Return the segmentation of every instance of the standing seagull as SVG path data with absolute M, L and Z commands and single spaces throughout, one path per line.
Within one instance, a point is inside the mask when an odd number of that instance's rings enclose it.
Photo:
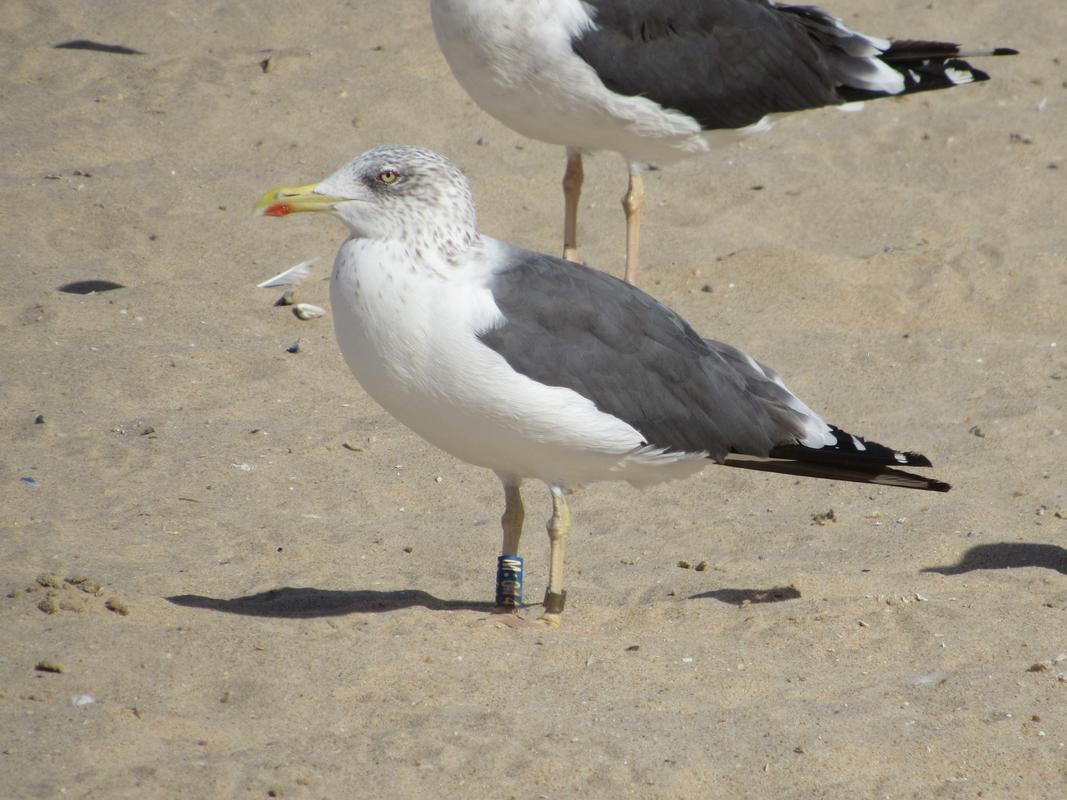
M 369 395 L 423 438 L 464 461 L 493 470 L 503 483 L 506 501 L 497 588 L 497 606 L 515 611 L 522 603 L 522 563 L 518 548 L 524 514 L 519 485 L 527 478 L 543 480 L 551 490 L 550 569 L 543 620 L 555 624 L 564 605 L 563 558 L 570 517 L 564 493 L 569 485 L 619 479 L 638 486 L 691 475 L 710 463 L 798 475 L 942 491 L 949 485 L 894 468 L 931 466 L 920 454 L 897 452 L 829 426 L 786 388 L 777 374 L 731 346 L 701 338 L 682 318 L 640 290 L 602 272 L 506 244 L 476 232 L 474 207 L 466 177 L 443 156 L 419 148 L 394 146 L 369 150 L 318 184 L 271 190 L 260 199 L 256 212 L 272 216 L 328 210 L 351 230 L 332 267 L 330 293 L 336 335 L 346 363 Z
M 431 13 L 437 40 L 457 80 L 484 111 L 525 136 L 566 147 L 564 258 L 577 260 L 577 210 L 583 178 L 582 152 L 607 149 L 621 153 L 629 167 L 629 186 L 623 199 L 627 228 L 625 280 L 636 283 L 639 257 L 639 217 L 645 195 L 639 165 L 649 161 L 666 162 L 708 151 L 712 145 L 770 128 L 775 115 L 787 112 L 933 89 L 989 79 L 958 57 L 1015 54 L 1006 48 L 965 53 L 953 43 L 905 40 L 892 42 L 851 31 L 838 19 L 814 7 L 778 5 L 768 0 L 431 0 Z

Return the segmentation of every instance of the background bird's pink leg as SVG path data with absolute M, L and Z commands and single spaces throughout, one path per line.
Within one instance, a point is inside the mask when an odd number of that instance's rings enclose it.
M 623 198 L 622 203 L 626 217 L 626 260 L 624 277 L 627 282 L 633 285 L 637 285 L 637 276 L 639 264 L 639 237 L 640 213 L 644 205 L 644 191 L 643 180 L 640 174 L 640 165 L 636 163 L 629 163 L 629 180 L 628 189 Z
M 565 202 L 564 246 L 563 258 L 573 262 L 578 262 L 577 251 L 577 217 L 578 207 L 584 175 L 581 152 L 578 148 L 567 147 L 567 164 L 562 184 L 564 192 Z

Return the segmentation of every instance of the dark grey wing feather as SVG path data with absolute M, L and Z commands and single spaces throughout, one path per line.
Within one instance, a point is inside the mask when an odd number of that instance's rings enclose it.
M 705 452 L 715 461 L 740 468 L 947 492 L 947 483 L 900 471 L 899 466 L 930 466 L 928 459 L 917 453 L 902 453 L 830 426 L 836 442 L 822 447 L 804 447 L 805 425 L 812 417 L 771 371 L 728 344 L 702 339 L 680 316 L 634 287 L 604 273 L 552 257 L 502 245 L 507 262 L 491 279 L 490 290 L 505 319 L 501 325 L 479 333 L 480 341 L 501 355 L 514 370 L 540 383 L 571 389 L 592 401 L 599 410 L 619 418 L 638 430 L 647 444 L 675 452 Z
M 829 65 L 797 16 L 781 13 L 763 0 L 591 0 L 596 26 L 572 42 L 574 52 L 593 67 L 608 88 L 622 95 L 647 97 L 665 107 L 681 111 L 697 119 L 705 129 L 736 128 L 755 123 L 769 113 L 793 111 L 841 102 Z
M 985 81 L 990 76 L 959 59 L 960 47 L 953 43 L 907 40 L 896 42 L 880 55 L 869 38 L 845 28 L 831 15 L 813 6 L 772 5 L 765 0 L 584 0 L 593 9 L 595 26 L 572 41 L 573 51 L 591 66 L 609 89 L 625 96 L 644 96 L 663 106 L 690 115 L 707 130 L 737 128 L 755 123 L 766 115 L 887 96 L 892 92 L 867 81 L 876 71 L 870 59 L 879 58 L 903 76 L 902 93 L 948 88 L 960 82 L 959 73 L 967 73 L 972 81 Z M 1016 50 L 997 48 L 977 55 L 1013 55 Z
M 489 287 L 507 322 L 480 335 L 481 341 L 504 357 L 512 368 L 537 382 L 568 388 L 591 400 L 602 411 L 618 417 L 639 431 L 649 445 L 680 452 L 705 452 L 720 463 L 730 451 L 766 457 L 776 445 L 795 443 L 803 435 L 804 415 L 788 405 L 789 393 L 752 367 L 746 356 L 730 346 L 703 340 L 680 316 L 639 290 L 607 274 L 544 255 L 511 248 L 508 266 L 495 274 Z

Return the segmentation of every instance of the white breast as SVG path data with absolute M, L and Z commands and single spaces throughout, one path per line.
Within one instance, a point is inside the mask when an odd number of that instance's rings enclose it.
M 627 480 L 638 483 L 654 482 L 697 471 L 703 460 L 642 450 L 640 434 L 628 424 L 597 410 L 590 401 L 569 389 L 542 385 L 514 371 L 501 356 L 478 340 L 477 334 L 502 320 L 488 287 L 484 266 L 446 267 L 453 271 L 439 274 L 421 267 L 414 271 L 394 268 L 405 260 L 398 244 L 349 239 L 338 254 L 331 282 L 331 299 L 336 334 L 344 359 L 367 393 L 396 418 L 436 446 L 468 462 L 507 475 L 536 478 L 562 485 L 600 480 Z M 484 247 L 494 251 L 500 244 L 483 237 Z

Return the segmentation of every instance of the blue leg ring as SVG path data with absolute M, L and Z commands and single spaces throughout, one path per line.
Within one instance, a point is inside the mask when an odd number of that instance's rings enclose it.
M 522 606 L 524 570 L 524 560 L 518 555 L 500 555 L 498 559 L 496 582 L 496 603 L 497 607 L 518 608 Z

